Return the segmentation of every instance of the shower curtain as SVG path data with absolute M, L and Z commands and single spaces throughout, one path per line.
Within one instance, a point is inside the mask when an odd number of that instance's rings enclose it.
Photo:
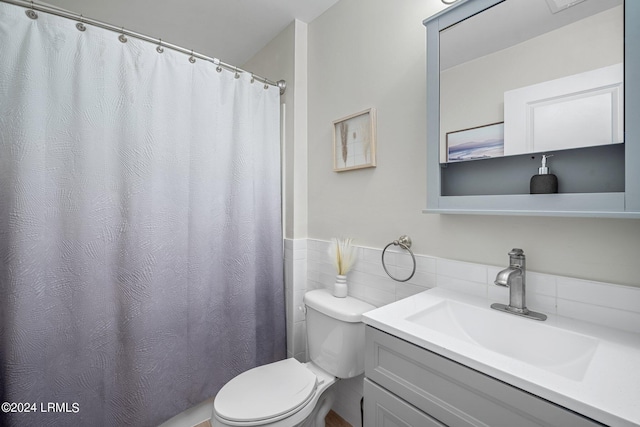
M 79 31 L 73 21 L 39 12 L 38 20 L 28 18 L 23 8 L 0 2 L 0 400 L 12 404 L 1 409 L 0 424 L 26 426 L 70 425 L 99 426 L 153 426 L 214 395 L 227 380 L 247 369 L 285 357 L 285 339 L 280 187 L 279 90 L 250 80 L 248 75 L 216 70 L 216 65 L 167 49 L 159 54 L 155 45 L 131 38 L 123 44 L 115 33 L 87 25 L 86 31 Z

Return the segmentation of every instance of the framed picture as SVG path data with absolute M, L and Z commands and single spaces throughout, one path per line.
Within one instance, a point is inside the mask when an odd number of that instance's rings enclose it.
M 504 122 L 491 124 L 457 131 L 446 133 L 447 155 L 447 162 L 455 162 L 504 156 Z
M 343 118 L 333 122 L 334 130 L 333 147 L 334 171 L 338 172 L 363 168 L 376 167 L 376 141 L 375 128 L 376 124 L 375 109 L 371 108 L 369 109 Z

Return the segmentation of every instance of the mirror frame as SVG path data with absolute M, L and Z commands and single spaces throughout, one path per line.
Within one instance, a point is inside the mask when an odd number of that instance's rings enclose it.
M 439 13 L 423 21 L 427 34 L 427 62 L 426 66 L 427 88 L 427 205 L 423 213 L 515 215 L 591 217 L 640 218 L 640 123 L 637 119 L 640 115 L 640 0 L 624 0 L 624 22 L 625 124 L 624 130 L 625 170 L 625 191 L 604 193 L 564 193 L 540 195 L 519 194 L 515 195 L 442 196 L 441 166 L 439 162 L 440 138 L 440 46 L 440 31 L 486 9 L 508 0 L 458 0 L 458 2 Z

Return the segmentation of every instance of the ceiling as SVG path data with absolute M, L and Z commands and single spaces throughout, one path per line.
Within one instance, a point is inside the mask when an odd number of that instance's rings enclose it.
M 240 67 L 295 19 L 308 23 L 320 15 L 339 0 L 45 0 L 46 4 L 53 5 L 84 16 L 168 42 Z

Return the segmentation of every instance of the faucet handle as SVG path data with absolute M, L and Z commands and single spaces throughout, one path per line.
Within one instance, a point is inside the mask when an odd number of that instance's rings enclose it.
M 514 248 L 507 254 L 511 257 L 517 256 L 518 257 L 522 257 L 524 256 L 524 252 L 522 249 L 518 248 Z

